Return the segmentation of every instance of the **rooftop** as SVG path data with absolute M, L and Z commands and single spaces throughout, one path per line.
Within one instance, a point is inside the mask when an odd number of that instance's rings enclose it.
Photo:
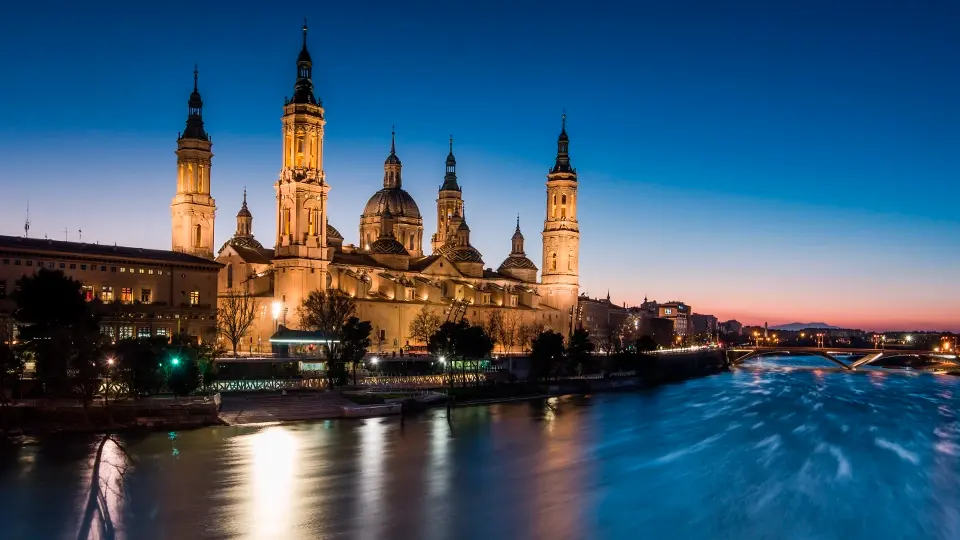
M 10 250 L 60 253 L 71 256 L 124 258 L 183 264 L 197 264 L 204 265 L 214 268 L 220 268 L 220 264 L 208 259 L 180 252 L 111 245 L 105 245 L 13 236 L 0 235 L 0 250 L 11 249 Z

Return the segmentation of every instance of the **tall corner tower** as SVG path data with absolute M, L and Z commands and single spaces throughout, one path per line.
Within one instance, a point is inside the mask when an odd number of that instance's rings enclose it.
M 448 237 L 456 232 L 455 226 L 451 226 L 452 216 L 463 216 L 463 204 L 461 188 L 458 183 L 456 172 L 456 161 L 453 151 L 453 138 L 451 134 L 449 141 L 449 152 L 445 162 L 446 166 L 444 180 L 439 189 L 437 203 L 437 229 L 431 240 L 432 252 L 436 253 L 447 241 Z
M 303 27 L 303 44 L 297 60 L 297 75 L 292 98 L 285 100 L 282 122 L 283 147 L 282 168 L 275 186 L 277 201 L 277 233 L 273 265 L 276 273 L 275 284 L 275 300 L 279 301 L 287 314 L 295 313 L 301 302 L 311 291 L 325 289 L 328 262 L 327 243 L 327 197 L 329 190 L 323 169 L 324 113 L 322 102 L 315 97 L 312 79 L 312 61 L 307 48 L 307 23 Z M 288 324 L 292 325 L 296 322 L 286 318 Z
M 214 226 L 216 205 L 210 191 L 210 171 L 212 159 L 212 141 L 204 129 L 202 117 L 202 101 L 198 88 L 198 72 L 195 66 L 194 75 L 194 88 L 188 102 L 188 115 L 184 132 L 178 135 L 176 155 L 178 168 L 177 181 L 177 192 L 171 203 L 172 225 L 172 250 L 211 259 L 214 259 Z
M 543 233 L 543 256 L 541 270 L 541 280 L 547 305 L 561 311 L 561 318 L 572 317 L 572 310 L 576 307 L 579 290 L 579 227 L 577 219 L 577 197 L 578 179 L 576 171 L 571 165 L 569 154 L 569 141 L 565 128 L 565 113 L 562 118 L 562 128 L 558 140 L 558 148 L 555 166 L 548 172 L 546 185 L 547 205 Z M 566 328 L 558 329 L 565 333 L 572 329 Z

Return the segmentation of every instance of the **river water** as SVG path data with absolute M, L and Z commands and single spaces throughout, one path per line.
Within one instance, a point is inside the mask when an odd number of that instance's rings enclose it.
M 3 451 L 0 465 L 0 539 L 90 538 L 163 539 L 215 538 L 286 539 L 616 539 L 638 538 L 699 539 L 960 539 L 960 419 L 957 414 L 960 377 L 875 370 L 857 373 L 769 363 L 647 391 L 458 408 L 449 420 L 441 409 L 402 422 L 397 418 L 321 422 L 251 428 L 219 428 L 122 438 L 105 443 L 96 480 L 92 468 L 100 437 L 52 438 Z

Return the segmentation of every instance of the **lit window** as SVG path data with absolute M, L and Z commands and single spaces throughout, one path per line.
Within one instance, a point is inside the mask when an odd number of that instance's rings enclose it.
M 202 247 L 202 232 L 201 225 L 195 225 L 195 247 L 198 248 Z M 142 268 L 141 271 L 142 274 Z
M 147 273 L 150 275 L 153 275 L 154 274 L 154 270 L 153 269 L 149 269 Z
M 125 287 L 121 289 L 121 301 L 128 304 L 132 303 L 133 299 L 132 294 L 132 288 Z
M 198 305 L 199 303 L 199 291 L 191 291 L 190 294 L 190 304 L 193 305 Z
M 150 303 L 151 301 L 152 292 L 151 289 L 143 288 L 145 289 L 141 289 L 141 296 L 140 301 L 143 303 Z
M 52 262 L 48 262 L 48 268 L 55 268 L 56 263 Z
M 100 333 L 104 336 L 109 337 L 112 341 L 115 337 L 115 328 L 110 325 L 102 325 L 100 328 Z
M 163 327 L 158 327 L 156 330 L 156 335 L 159 336 L 163 336 L 165 337 L 169 335 L 169 332 L 167 328 Z
M 94 298 L 94 290 L 92 286 L 85 285 L 81 287 L 83 296 L 86 301 L 92 301 Z
M 121 267 L 120 270 L 121 273 L 126 273 L 127 269 L 125 267 Z
M 134 268 L 130 268 L 129 271 L 131 273 L 135 273 L 135 269 Z
M 138 327 L 137 330 L 137 337 L 140 338 L 148 338 L 152 335 L 150 327 Z
M 119 339 L 129 339 L 133 338 L 134 332 L 134 327 L 129 325 L 124 325 L 119 327 Z
M 283 235 L 291 235 L 291 217 L 289 208 L 283 208 Z
M 140 267 L 139 272 L 140 274 L 144 274 L 145 273 L 145 269 L 141 268 Z
M 100 298 L 102 302 L 114 302 L 114 294 L 112 286 L 102 286 Z

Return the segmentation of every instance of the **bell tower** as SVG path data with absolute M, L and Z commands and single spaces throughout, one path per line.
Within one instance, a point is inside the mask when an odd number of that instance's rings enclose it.
M 188 102 L 188 115 L 184 132 L 178 135 L 176 155 L 178 168 L 177 179 L 177 190 L 171 205 L 172 221 L 172 250 L 206 258 L 213 259 L 214 225 L 216 205 L 210 190 L 210 172 L 212 157 L 212 141 L 204 129 L 202 117 L 202 101 L 198 88 L 198 72 L 195 66 L 194 75 L 194 88 Z
M 554 167 L 548 172 L 546 185 L 547 205 L 543 233 L 543 256 L 541 270 L 541 280 L 544 291 L 543 296 L 547 305 L 561 311 L 561 317 L 569 323 L 578 300 L 579 228 L 577 217 L 577 198 L 578 180 L 576 169 L 571 166 L 569 154 L 569 141 L 565 128 L 565 113 L 562 118 L 562 128 L 558 140 L 558 150 Z M 572 331 L 566 323 L 563 328 L 554 329 L 566 333 Z
M 445 244 L 448 237 L 456 232 L 456 224 L 451 226 L 451 221 L 454 215 L 463 216 L 463 204 L 461 188 L 458 183 L 456 172 L 456 161 L 453 152 L 453 139 L 451 134 L 449 141 L 449 151 L 445 164 L 446 170 L 443 183 L 440 187 L 437 202 L 437 230 L 431 240 L 431 246 L 434 254 Z
M 275 299 L 289 312 L 294 313 L 311 290 L 324 289 L 328 262 L 327 237 L 327 195 L 329 190 L 323 169 L 324 110 L 321 101 L 315 97 L 312 79 L 312 61 L 307 48 L 307 27 L 305 22 L 303 29 L 303 44 L 297 60 L 297 75 L 292 98 L 285 101 L 282 119 L 283 150 L 281 171 L 275 186 L 277 201 L 277 233 L 273 265 L 276 272 L 275 285 Z

